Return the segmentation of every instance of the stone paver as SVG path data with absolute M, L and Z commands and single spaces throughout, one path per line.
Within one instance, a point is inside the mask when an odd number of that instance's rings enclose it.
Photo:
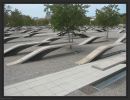
M 32 96 L 33 94 L 37 95 L 48 96 L 62 96 L 66 95 L 71 92 L 76 90 L 86 85 L 88 85 L 96 81 L 109 75 L 122 69 L 126 67 L 126 65 L 124 64 L 117 65 L 111 68 L 104 71 L 99 70 L 92 67 L 93 64 L 97 64 L 103 60 L 97 60 L 99 61 L 95 61 L 95 62 L 82 65 L 72 68 L 58 72 L 51 74 L 39 77 L 38 78 L 32 79 L 18 83 L 11 85 L 5 86 L 4 89 L 4 95 L 7 96 L 15 95 L 15 93 L 19 93 L 19 95 L 23 96 L 28 94 L 28 96 Z M 106 58 L 107 61 L 110 58 Z

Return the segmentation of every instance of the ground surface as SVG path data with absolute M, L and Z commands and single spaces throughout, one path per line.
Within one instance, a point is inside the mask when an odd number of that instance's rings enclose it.
M 34 46 L 27 49 L 23 50 L 16 55 L 15 56 L 5 57 L 4 60 L 4 84 L 5 86 L 26 80 L 41 76 L 57 72 L 65 69 L 74 67 L 76 66 L 75 62 L 78 61 L 87 55 L 95 49 L 100 46 L 113 43 L 115 41 L 124 34 L 122 33 L 118 33 L 119 30 L 115 29 L 117 30 L 110 30 L 109 39 L 108 41 L 104 41 L 105 39 L 104 37 L 93 42 L 93 43 L 81 46 L 78 46 L 77 44 L 85 40 L 87 38 L 78 38 L 74 39 L 74 44 L 71 49 L 67 46 L 60 49 L 54 51 L 48 54 L 38 61 L 29 62 L 27 63 L 10 66 L 5 65 L 10 62 L 14 61 L 37 49 L 40 46 Z M 126 95 L 126 78 L 122 78 L 122 79 L 114 83 L 100 91 L 95 90 L 92 86 L 86 86 L 81 89 L 77 90 L 72 93 L 71 93 L 66 96 L 122 96 Z M 25 43 L 37 41 L 41 41 L 49 37 L 57 36 L 56 35 L 56 34 L 49 30 L 45 33 L 43 28 L 43 30 L 41 32 L 42 34 L 46 34 L 41 36 L 34 36 L 30 38 L 23 38 L 22 35 L 17 32 L 14 32 L 13 36 L 19 36 L 21 37 L 10 41 L 9 42 L 4 44 L 4 50 L 14 45 L 21 43 Z M 105 32 L 101 32 L 89 31 L 84 34 L 91 36 L 105 36 L 106 34 Z M 55 41 L 50 44 L 54 44 L 68 42 L 67 38 L 66 36 L 61 39 Z M 48 34 L 51 33 L 50 35 Z

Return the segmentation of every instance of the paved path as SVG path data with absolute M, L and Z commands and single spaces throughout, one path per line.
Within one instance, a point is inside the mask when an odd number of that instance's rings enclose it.
M 93 64 L 97 64 L 100 62 L 102 62 L 102 60 L 99 60 L 94 62 L 82 65 L 77 66 L 73 68 L 71 68 L 61 71 L 47 75 L 32 79 L 28 80 L 18 83 L 11 85 L 5 86 L 4 89 L 4 96 L 63 96 L 68 94 L 78 89 L 90 84 L 116 72 L 120 70 L 125 68 L 126 66 L 126 64 L 120 64 L 106 70 L 102 71 L 92 67 Z M 104 58 L 107 60 L 110 58 Z M 114 55 L 113 57 L 115 57 Z

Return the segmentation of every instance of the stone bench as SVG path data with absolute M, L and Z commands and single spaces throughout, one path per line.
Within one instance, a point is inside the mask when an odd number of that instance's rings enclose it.
M 91 61 L 95 58 L 106 50 L 107 50 L 115 46 L 123 44 L 121 43 L 113 43 L 115 44 L 110 44 L 103 46 L 101 46 L 97 48 L 85 57 L 77 62 L 75 63 L 78 64 L 83 64 L 87 63 Z
M 23 63 L 30 61 L 39 60 L 40 59 L 47 54 L 62 47 L 69 45 L 73 44 L 72 43 L 68 43 L 66 44 L 62 44 L 54 45 L 46 46 L 39 48 L 32 52 L 17 60 L 13 62 L 6 64 L 8 65 L 12 65 L 16 64 Z
M 102 37 L 92 36 L 88 38 L 84 41 L 78 44 L 80 45 L 84 45 L 90 43 L 95 40 L 99 38 L 100 38 Z

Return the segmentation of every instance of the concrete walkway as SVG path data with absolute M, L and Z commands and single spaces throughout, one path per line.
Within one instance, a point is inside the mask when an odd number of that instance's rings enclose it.
M 5 86 L 4 89 L 4 96 L 63 96 L 68 94 L 78 89 L 90 84 L 116 72 L 120 70 L 125 68 L 126 66 L 126 64 L 120 64 L 106 70 L 102 71 L 92 67 L 92 65 L 95 65 L 102 61 L 102 59 L 100 60 L 86 64 L 80 65 L 73 68 L 71 68 L 58 72 L 43 76 L 33 79 L 32 79 L 18 83 L 11 85 Z M 104 58 L 107 60 L 111 57 L 108 57 L 109 58 Z M 112 57 L 117 57 L 117 55 L 113 56 Z M 104 59 L 103 60 L 104 62 Z

